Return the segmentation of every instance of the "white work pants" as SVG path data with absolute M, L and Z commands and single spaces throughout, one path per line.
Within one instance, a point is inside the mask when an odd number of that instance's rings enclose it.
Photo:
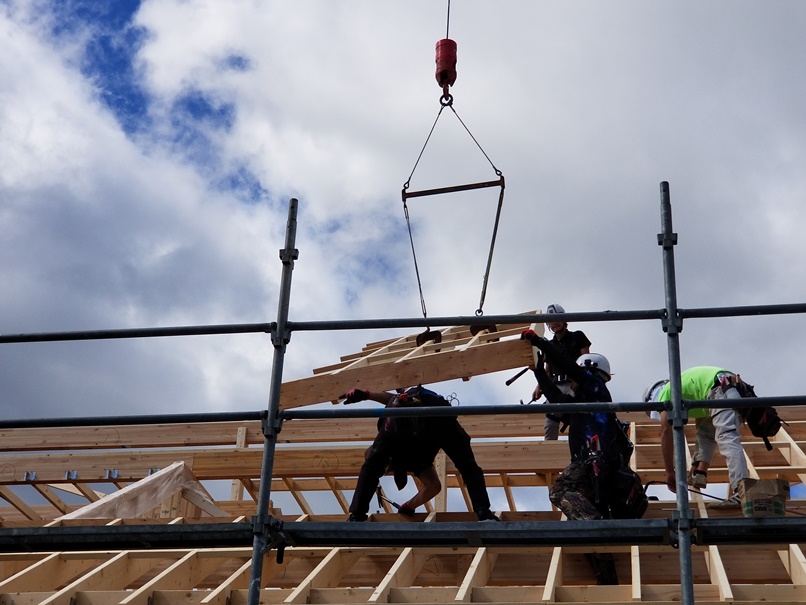
M 694 461 L 703 461 L 710 464 L 717 447 L 726 460 L 730 484 L 735 491 L 740 480 L 749 477 L 749 473 L 741 440 L 740 430 L 741 420 L 738 410 L 727 408 L 710 408 L 708 417 L 695 419 L 697 429 Z M 712 400 L 730 398 L 742 398 L 737 390 L 732 387 L 725 390 L 721 387 L 715 387 L 709 392 L 708 399 Z

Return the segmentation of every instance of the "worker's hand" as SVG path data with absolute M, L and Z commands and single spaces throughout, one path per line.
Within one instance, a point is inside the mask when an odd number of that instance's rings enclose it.
M 406 502 L 398 507 L 398 512 L 406 516 L 411 517 L 415 515 L 415 509 L 410 506 L 409 502 Z
M 370 395 L 369 391 L 354 388 L 347 392 L 344 397 L 345 397 L 344 404 L 350 404 L 366 400 L 368 399 Z
M 677 490 L 676 485 L 676 476 L 674 472 L 666 472 L 666 481 L 667 487 L 671 492 L 676 493 Z
M 532 395 L 532 400 L 530 401 L 538 401 L 542 395 L 542 393 L 539 385 L 535 387 L 535 388 Z
M 523 340 L 527 340 L 533 345 L 541 339 L 534 330 L 530 329 L 526 329 L 521 332 L 520 338 Z

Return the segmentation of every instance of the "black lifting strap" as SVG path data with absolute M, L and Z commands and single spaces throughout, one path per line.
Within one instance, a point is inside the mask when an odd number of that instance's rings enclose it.
M 402 197 L 404 212 L 411 244 L 423 316 L 427 318 L 427 313 L 417 261 L 410 221 L 407 199 L 413 198 L 486 188 L 496 186 L 500 186 L 500 191 L 488 256 L 479 302 L 479 306 L 475 313 L 478 317 L 483 315 L 483 308 L 484 304 L 502 206 L 504 201 L 505 181 L 503 174 L 493 163 L 487 154 L 453 108 L 453 99 L 450 94 L 440 99 L 441 107 L 417 159 L 409 177 L 402 189 Z M 417 191 L 408 191 L 411 179 L 428 144 L 438 121 L 445 107 L 449 107 L 479 149 L 490 164 L 498 178 L 497 180 Z

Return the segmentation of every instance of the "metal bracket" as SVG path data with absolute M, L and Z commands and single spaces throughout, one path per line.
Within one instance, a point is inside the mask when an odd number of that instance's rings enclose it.
M 272 325 L 271 336 L 272 343 L 275 348 L 282 347 L 290 342 L 291 335 L 291 331 L 286 328 L 285 327 L 281 334 L 276 325 Z
M 686 517 L 682 517 L 679 510 L 672 511 L 672 518 L 669 539 L 669 544 L 674 548 L 679 548 L 679 534 L 685 532 L 693 533 L 697 524 L 692 510 L 688 508 Z
M 669 317 L 668 313 L 665 313 L 661 320 L 662 324 L 663 333 L 676 334 L 682 332 L 683 326 L 683 320 L 679 313 L 672 318 Z
M 289 544 L 288 538 L 283 531 L 283 521 L 263 513 L 253 516 L 253 533 L 256 535 L 264 535 L 268 541 L 267 550 L 277 549 L 276 560 L 278 564 L 283 564 L 285 549 Z
M 78 475 L 77 471 L 75 470 L 69 470 L 65 472 L 65 480 L 76 480 Z
M 299 258 L 299 252 L 297 248 L 290 249 L 284 248 L 279 250 L 279 258 L 283 264 L 291 264 L 293 267 L 293 262 Z
M 36 479 L 36 471 L 25 471 L 23 480 L 26 481 L 35 481 Z
M 671 422 L 673 428 L 682 428 L 688 424 L 688 409 L 685 407 L 683 407 L 683 412 L 682 416 L 677 417 L 667 411 L 667 415 Z
M 658 245 L 662 246 L 665 249 L 670 249 L 677 244 L 678 240 L 678 233 L 673 233 L 666 237 L 664 234 L 658 234 L 657 237 Z
M 261 426 L 263 435 L 267 438 L 273 436 L 275 436 L 281 432 L 283 420 L 282 416 L 278 413 L 273 419 L 269 417 L 268 412 L 261 418 Z

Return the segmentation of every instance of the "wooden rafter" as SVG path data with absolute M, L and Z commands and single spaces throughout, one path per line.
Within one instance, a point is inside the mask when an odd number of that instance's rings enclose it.
M 469 326 L 450 327 L 440 331 L 442 340 L 438 343 L 431 341 L 417 346 L 416 335 L 370 345 L 360 354 L 343 358 L 341 363 L 314 370 L 314 376 L 284 383 L 281 392 L 281 407 L 287 409 L 326 401 L 336 402 L 341 394 L 354 387 L 361 387 L 374 390 L 387 390 L 419 384 L 429 384 L 455 379 L 466 379 L 487 373 L 534 365 L 533 349 L 520 338 L 521 330 L 531 327 L 542 333 L 542 324 L 532 324 L 526 318 L 523 325 L 497 326 L 495 333 L 485 330 L 473 336 Z

